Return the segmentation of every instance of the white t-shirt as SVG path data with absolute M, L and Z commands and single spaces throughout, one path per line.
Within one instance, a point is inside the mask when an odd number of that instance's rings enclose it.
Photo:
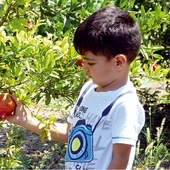
M 84 95 L 81 101 L 78 101 L 78 106 L 75 105 L 72 111 L 67 120 L 71 124 L 71 128 L 67 150 L 65 159 L 65 163 L 66 169 L 73 170 L 77 169 L 82 170 L 101 169 L 103 170 L 108 168 L 112 159 L 113 155 L 113 144 L 120 143 L 125 144 L 132 145 L 132 147 L 127 169 L 131 169 L 133 162 L 135 154 L 136 142 L 139 134 L 144 124 L 145 119 L 144 110 L 138 99 L 135 89 L 133 85 L 130 81 L 124 86 L 114 91 L 100 92 L 96 92 L 95 90 L 97 86 L 90 81 L 83 86 L 79 98 L 81 97 L 83 92 L 86 90 L 87 92 L 82 95 Z M 88 87 L 90 83 L 92 87 Z M 109 106 L 111 102 L 113 105 Z

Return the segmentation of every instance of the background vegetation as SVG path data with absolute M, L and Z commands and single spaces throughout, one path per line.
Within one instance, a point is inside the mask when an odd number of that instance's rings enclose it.
M 82 85 L 87 79 L 81 69 L 75 62 L 81 57 L 75 51 L 72 44 L 73 35 L 76 28 L 85 18 L 98 9 L 107 5 L 115 5 L 129 11 L 133 17 L 137 20 L 141 28 L 142 40 L 142 46 L 139 55 L 132 65 L 130 74 L 132 80 L 136 86 L 142 103 L 146 111 L 146 124 L 139 138 L 136 161 L 134 165 L 135 169 L 143 169 L 149 167 L 156 169 L 169 166 L 170 155 L 169 151 L 170 147 L 169 142 L 169 129 L 170 113 L 169 109 L 170 93 L 170 27 L 170 2 L 162 0 L 91 0 L 84 1 L 80 0 L 2 0 L 0 2 L 0 93 L 7 92 L 14 93 L 22 100 L 26 107 L 30 107 L 34 104 L 41 105 L 38 109 L 34 109 L 33 114 L 37 115 L 40 120 L 45 122 L 49 127 L 57 118 L 53 115 L 48 115 L 48 120 L 43 116 L 38 114 L 38 111 L 44 107 L 63 113 L 65 110 L 69 110 L 69 106 L 72 106 L 77 96 Z M 25 154 L 19 146 L 25 144 L 24 135 L 30 133 L 19 127 L 7 124 L 7 122 L 0 122 L 1 131 L 6 129 L 6 134 L 5 147 L 0 148 L 0 165 L 1 169 L 19 168 L 26 169 L 61 168 L 64 156 L 65 146 L 48 141 L 42 144 L 42 152 L 47 151 L 46 156 L 40 158 L 37 156 L 24 159 Z M 39 164 L 34 163 L 35 158 L 39 158 Z M 48 142 L 48 152 L 46 147 Z

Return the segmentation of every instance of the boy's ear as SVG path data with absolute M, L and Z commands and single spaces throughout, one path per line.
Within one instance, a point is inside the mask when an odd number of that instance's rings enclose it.
M 127 63 L 127 59 L 125 55 L 123 54 L 119 54 L 114 57 L 116 67 L 119 69 L 122 69 Z

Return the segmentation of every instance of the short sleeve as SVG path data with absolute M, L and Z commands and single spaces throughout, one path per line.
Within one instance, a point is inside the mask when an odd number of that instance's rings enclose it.
M 112 141 L 115 145 L 115 143 L 120 143 L 132 145 L 134 146 L 135 145 L 139 134 L 144 124 L 144 112 L 143 108 L 139 102 L 133 101 L 127 101 L 117 105 L 112 116 L 112 123 L 111 121 L 112 127 Z

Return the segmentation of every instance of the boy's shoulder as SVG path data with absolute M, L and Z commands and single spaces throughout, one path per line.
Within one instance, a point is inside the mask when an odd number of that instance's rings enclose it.
M 93 81 L 91 80 L 86 81 L 88 82 L 84 82 L 86 83 L 82 86 L 81 93 L 86 89 L 89 88 L 89 87 L 94 85 Z
M 86 81 L 83 86 L 82 88 L 86 88 L 88 85 L 93 84 L 94 85 L 93 81 L 91 79 L 87 81 Z

